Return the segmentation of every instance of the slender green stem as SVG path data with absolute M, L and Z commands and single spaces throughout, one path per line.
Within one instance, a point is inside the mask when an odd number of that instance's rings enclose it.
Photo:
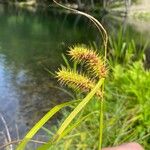
M 102 148 L 102 143 L 103 129 L 103 102 L 104 104 L 103 98 L 100 102 L 100 117 L 99 130 L 99 144 L 98 148 L 100 148 L 97 150 L 101 150 Z
M 97 150 L 101 150 L 102 149 L 102 145 L 103 131 L 103 120 L 104 106 L 104 97 L 102 97 L 102 100 L 100 102 L 100 116 L 99 114 L 100 117 L 99 122 L 100 120 L 99 125 L 99 143 L 98 147 L 99 149 Z M 102 86 L 102 91 L 104 91 L 104 82 Z

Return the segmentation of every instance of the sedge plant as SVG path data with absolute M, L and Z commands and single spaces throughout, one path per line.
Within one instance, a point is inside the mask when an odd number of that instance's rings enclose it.
M 106 64 L 107 45 L 108 39 L 107 33 L 106 31 L 99 21 L 92 16 L 86 13 L 70 8 L 67 7 L 53 0 L 57 5 L 77 14 L 83 15 L 92 21 L 102 36 L 104 43 L 104 50 L 105 54 L 103 57 L 98 55 L 94 50 L 85 46 L 78 45 L 71 47 L 68 53 L 72 60 L 78 63 L 84 63 L 86 68 L 87 68 L 88 72 L 80 72 L 74 69 L 74 70 L 70 68 L 70 69 L 63 67 L 58 71 L 56 72 L 56 76 L 58 80 L 61 84 L 66 85 L 74 89 L 76 90 L 74 91 L 79 91 L 88 94 L 81 100 L 76 100 L 62 104 L 56 106 L 52 109 L 38 122 L 36 124 L 26 135 L 20 144 L 18 145 L 17 150 L 24 150 L 27 144 L 33 137 L 43 126 L 45 123 L 49 121 L 51 117 L 55 114 L 61 109 L 67 106 L 69 106 L 76 105 L 74 109 L 69 115 L 63 122 L 57 131 L 49 141 L 45 144 L 39 147 L 38 150 L 47 150 L 49 149 L 56 143 L 61 139 L 82 121 L 78 121 L 73 125 L 69 128 L 72 122 L 79 113 L 81 112 L 94 96 L 98 97 L 99 100 L 96 102 L 100 103 L 100 109 L 99 114 L 100 118 L 99 129 L 99 141 L 98 150 L 101 150 L 102 146 L 103 121 L 103 117 L 104 89 L 104 82 L 107 75 L 108 70 Z M 80 120 L 84 120 L 84 118 L 89 117 L 87 116 L 89 115 L 85 116 Z
M 82 93 L 88 93 L 88 94 L 75 108 L 61 125 L 59 129 L 58 129 L 56 133 L 48 143 L 43 146 L 40 147 L 39 150 L 45 149 L 49 149 L 52 145 L 58 142 L 63 136 L 68 127 L 71 123 L 74 118 L 79 114 L 90 101 L 93 97 L 95 94 L 99 99 L 98 103 L 99 102 L 103 104 L 103 94 L 104 90 L 103 87 L 104 81 L 107 75 L 108 70 L 107 69 L 105 62 L 98 54 L 92 50 L 84 46 L 80 46 L 78 45 L 76 46 L 70 47 L 70 49 L 68 53 L 72 60 L 77 62 L 78 63 L 84 63 L 87 69 L 89 76 L 85 73 L 79 71 L 64 67 L 64 66 L 56 72 L 56 77 L 58 80 L 62 85 L 66 85 L 76 91 L 80 91 Z M 101 149 L 102 139 L 103 118 L 103 108 L 102 110 L 103 105 L 101 105 L 100 112 L 100 126 L 99 149 Z M 71 131 L 70 129 L 69 132 Z

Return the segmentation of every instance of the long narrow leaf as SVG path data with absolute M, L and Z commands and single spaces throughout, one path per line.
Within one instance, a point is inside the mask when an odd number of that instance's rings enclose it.
M 82 100 L 76 100 L 74 101 L 66 102 L 62 104 L 56 106 L 49 111 L 39 122 L 35 124 L 35 125 L 26 135 L 23 140 L 19 145 L 16 150 L 23 150 L 28 142 L 29 142 L 32 137 L 37 133 L 39 129 L 41 129 L 42 126 L 55 114 L 61 109 L 64 107 L 71 105 L 80 101 Z
M 68 69 L 72 68 L 71 67 L 69 63 L 69 62 L 64 54 L 62 54 L 62 57 L 64 61 L 67 66 Z
M 76 116 L 86 105 L 91 99 L 94 95 L 97 92 L 104 82 L 104 78 L 100 79 L 99 81 L 92 91 L 81 101 L 78 105 L 70 114 L 65 120 L 62 124 L 58 130 L 56 134 L 52 139 L 52 141 L 48 142 L 49 143 L 42 145 L 44 146 L 39 147 L 38 150 L 48 150 L 53 143 L 56 142 L 57 142 L 57 141 L 63 133 L 64 131 L 68 126 L 71 122 Z
M 76 122 L 72 125 L 67 128 L 62 134 L 57 141 L 58 141 L 68 134 L 70 132 L 77 127 L 90 116 L 94 114 L 98 113 L 98 111 L 93 111 L 95 112 L 92 112 L 81 118 Z
M 56 132 L 56 136 L 62 135 L 61 134 L 69 124 L 75 117 L 86 105 L 94 95 L 99 89 L 102 85 L 104 81 L 103 77 L 97 84 L 93 90 L 81 101 L 78 105 L 71 113 L 67 118 L 62 124 L 57 133 Z

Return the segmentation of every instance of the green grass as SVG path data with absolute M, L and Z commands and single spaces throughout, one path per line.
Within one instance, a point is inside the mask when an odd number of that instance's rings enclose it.
M 122 107 L 120 117 L 119 117 L 117 113 L 115 117 L 119 119 L 115 124 L 116 129 L 120 131 L 116 134 L 117 141 L 115 138 L 114 144 L 120 144 L 123 142 L 131 141 L 135 141 L 139 142 L 147 149 L 150 145 L 148 145 L 150 138 L 150 120 L 149 122 L 150 114 L 149 110 L 150 100 L 150 87 L 149 89 L 150 81 L 150 73 L 149 71 L 144 69 L 142 61 L 141 60 L 136 62 L 135 62 L 131 65 L 126 66 L 128 67 L 122 67 L 122 65 L 116 65 L 114 69 L 113 70 L 113 81 L 109 82 L 107 87 L 109 92 L 106 96 L 107 98 L 107 102 L 110 102 L 108 105 L 109 106 L 111 102 L 116 102 L 118 103 L 114 104 L 111 105 L 122 105 Z M 119 120 L 120 122 L 119 126 L 116 124 Z M 108 94 L 112 92 L 112 95 Z M 116 110 L 117 112 L 117 107 Z
M 141 19 L 139 20 L 148 21 L 146 22 L 150 21 L 150 12 L 146 12 L 142 11 L 144 12 L 137 12 L 133 14 L 133 17 L 136 19 Z
M 143 45 L 139 47 L 136 44 L 134 39 L 132 39 L 130 33 L 126 32 L 126 34 L 121 27 L 120 29 L 117 34 L 117 35 L 114 33 L 110 36 L 109 37 L 109 50 L 108 54 L 109 64 L 112 66 L 114 66 L 118 64 L 122 64 L 124 66 L 130 64 L 134 63 L 132 62 L 138 60 L 142 60 L 144 57 L 144 53 L 147 47 L 148 43 L 149 42 L 145 42 L 144 46 L 141 42 L 143 38 L 139 37 L 139 45 Z M 114 36 L 115 34 L 116 36 Z

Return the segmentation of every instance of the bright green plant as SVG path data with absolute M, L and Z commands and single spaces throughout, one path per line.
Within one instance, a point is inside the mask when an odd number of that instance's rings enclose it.
M 142 61 L 141 60 L 135 62 L 131 65 L 127 65 L 126 68 L 119 64 L 117 65 L 113 68 L 112 79 L 109 80 L 109 83 L 106 84 L 106 98 L 108 103 L 109 101 L 109 104 L 107 104 L 108 109 L 108 113 L 110 110 L 110 113 L 115 114 L 115 118 L 113 114 L 113 116 L 109 118 L 110 122 L 109 128 L 113 128 L 116 135 L 116 137 L 114 133 L 110 134 L 107 134 L 113 132 L 110 130 L 106 129 L 107 133 L 106 134 L 108 145 L 117 145 L 127 141 L 137 141 L 142 144 L 147 150 L 149 146 L 148 142 L 150 138 L 150 120 L 149 122 L 150 114 L 149 108 L 150 102 L 150 87 L 149 89 L 150 81 L 150 74 L 149 70 L 144 69 Z M 115 109 L 114 111 L 112 105 L 113 105 Z M 121 109 L 119 110 L 120 105 Z M 109 124 L 109 121 L 106 122 Z M 114 106 L 116 105 L 117 107 Z
M 121 64 L 125 65 L 130 64 L 135 61 L 143 59 L 146 48 L 148 43 L 147 44 L 146 42 L 144 46 L 137 47 L 134 40 L 130 38 L 128 33 L 124 33 L 122 28 L 121 27 L 117 35 L 118 36 L 110 36 L 109 39 L 109 61 L 112 66 L 114 66 L 118 64 L 118 63 Z
M 119 92 L 126 91 L 124 92 L 128 94 L 128 96 L 133 97 L 133 101 L 131 104 L 135 106 L 138 105 L 139 107 L 139 111 L 136 113 L 140 112 L 141 116 L 140 115 L 141 119 L 145 125 L 149 125 L 150 124 L 150 120 L 148 118 L 150 117 L 150 113 L 148 110 L 148 109 L 150 102 L 150 86 L 149 88 L 150 82 L 150 72 L 147 70 L 145 70 L 141 61 L 140 61 L 133 63 L 133 66 L 129 66 L 128 68 L 123 68 L 119 65 L 116 66 L 114 74 L 114 80 L 116 80 L 116 84 L 120 84 L 121 86 Z M 127 73 L 124 73 L 125 72 Z

